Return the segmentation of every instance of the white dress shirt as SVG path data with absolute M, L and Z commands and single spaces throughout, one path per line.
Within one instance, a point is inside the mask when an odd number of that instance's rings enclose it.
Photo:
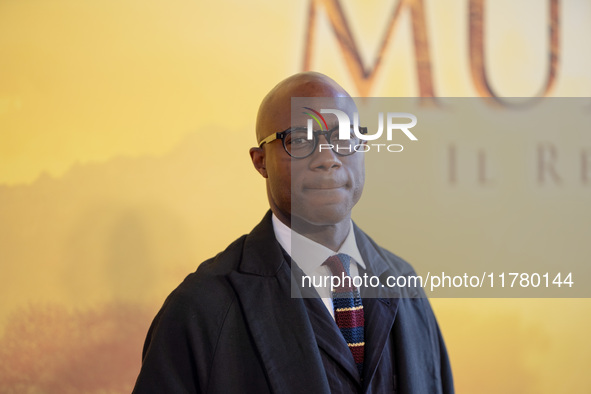
M 366 266 L 358 249 L 353 229 L 353 225 L 351 221 L 349 233 L 340 248 L 336 253 L 330 249 L 292 230 L 282 222 L 273 214 L 272 219 L 274 231 L 276 238 L 280 244 L 307 276 L 312 278 L 317 277 L 316 283 L 318 283 L 324 278 L 332 275 L 329 268 L 323 265 L 327 258 L 338 253 L 343 253 L 352 257 L 353 261 L 350 267 L 350 276 L 354 277 L 359 275 L 359 266 L 366 270 Z M 315 288 L 330 313 L 334 317 L 334 313 L 330 286 L 326 287 L 315 287 Z

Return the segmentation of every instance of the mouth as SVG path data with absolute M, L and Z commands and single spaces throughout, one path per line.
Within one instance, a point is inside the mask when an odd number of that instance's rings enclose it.
M 325 192 L 343 190 L 347 188 L 347 184 L 319 184 L 317 185 L 312 185 L 306 186 L 304 187 L 304 191 L 320 191 L 318 192 L 327 191 Z
M 342 187 L 333 187 L 329 188 L 309 188 L 304 190 L 317 191 L 335 191 L 340 190 L 345 188 Z
M 303 182 L 303 190 L 324 190 L 328 191 L 332 190 L 347 189 L 349 186 L 348 178 L 347 180 L 346 177 L 319 177 L 321 178 L 309 179 L 308 182 Z

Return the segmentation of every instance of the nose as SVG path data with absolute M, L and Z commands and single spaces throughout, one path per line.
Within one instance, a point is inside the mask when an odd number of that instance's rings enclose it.
M 324 135 L 320 135 L 318 142 L 318 145 L 315 151 L 311 156 L 310 167 L 315 170 L 323 170 L 325 171 L 338 168 L 342 166 L 342 163 L 340 159 L 340 156 L 335 153 Z

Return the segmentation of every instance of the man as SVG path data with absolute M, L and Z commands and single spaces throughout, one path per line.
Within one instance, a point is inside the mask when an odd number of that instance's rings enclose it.
M 259 147 L 249 150 L 254 167 L 265 179 L 271 211 L 251 233 L 238 239 L 219 255 L 205 262 L 169 296 L 150 328 L 144 348 L 143 362 L 134 393 L 383 393 L 389 392 L 430 394 L 454 392 L 451 371 L 445 347 L 432 311 L 426 298 L 391 297 L 380 290 L 372 291 L 339 285 L 332 289 L 319 286 L 311 289 L 302 288 L 300 278 L 326 273 L 348 277 L 366 274 L 375 276 L 415 274 L 411 266 L 396 256 L 380 248 L 351 222 L 351 210 L 360 198 L 364 183 L 364 156 L 351 148 L 363 142 L 354 138 L 349 141 L 338 139 L 336 116 L 310 139 L 302 135 L 313 107 L 307 106 L 305 111 L 291 111 L 291 97 L 311 97 L 309 103 L 331 106 L 351 115 L 355 108 L 346 91 L 330 78 L 318 73 L 300 73 L 281 81 L 264 99 L 259 109 L 256 130 Z

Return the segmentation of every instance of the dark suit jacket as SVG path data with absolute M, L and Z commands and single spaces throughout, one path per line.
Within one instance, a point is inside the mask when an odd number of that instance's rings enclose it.
M 276 240 L 269 212 L 253 231 L 232 243 L 226 250 L 202 264 L 168 297 L 149 330 L 144 348 L 142 367 L 133 393 L 358 393 L 387 393 L 392 392 L 422 394 L 453 393 L 452 375 L 445 347 L 435 318 L 426 298 L 388 298 L 387 294 L 372 294 L 375 298 L 364 298 L 366 352 L 363 373 L 360 377 L 343 337 L 321 300 L 317 298 L 291 298 L 291 264 Z M 413 274 L 412 267 L 396 256 L 379 247 L 355 225 L 355 233 L 359 249 L 368 267 L 368 275 Z

